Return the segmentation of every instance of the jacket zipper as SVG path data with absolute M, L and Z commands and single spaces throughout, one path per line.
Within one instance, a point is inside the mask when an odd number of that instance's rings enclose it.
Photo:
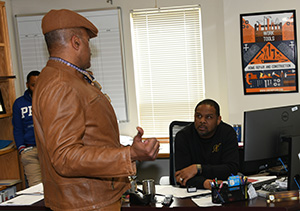
M 113 191 L 114 189 L 114 178 L 112 178 L 112 180 L 111 185 Z

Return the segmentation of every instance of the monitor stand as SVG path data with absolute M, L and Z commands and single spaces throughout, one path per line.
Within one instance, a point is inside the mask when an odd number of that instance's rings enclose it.
M 293 136 L 286 139 L 289 143 L 289 148 L 288 167 L 288 190 L 300 190 L 300 185 L 299 187 L 300 181 L 300 136 Z

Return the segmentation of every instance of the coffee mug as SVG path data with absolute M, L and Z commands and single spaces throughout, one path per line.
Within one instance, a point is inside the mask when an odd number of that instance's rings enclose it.
M 154 201 L 155 193 L 155 183 L 153 179 L 146 179 L 142 181 L 143 193 L 145 195 L 151 195 L 151 200 Z

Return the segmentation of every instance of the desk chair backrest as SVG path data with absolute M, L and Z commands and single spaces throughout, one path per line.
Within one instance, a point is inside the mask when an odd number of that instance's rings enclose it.
M 175 139 L 176 133 L 192 122 L 184 121 L 172 121 L 169 127 L 169 135 L 170 153 L 170 184 L 172 185 L 176 185 L 175 172 Z

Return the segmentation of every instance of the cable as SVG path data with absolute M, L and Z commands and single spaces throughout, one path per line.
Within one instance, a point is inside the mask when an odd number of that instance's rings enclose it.
M 300 188 L 299 184 L 294 176 L 294 180 L 296 184 L 297 185 L 299 190 L 300 190 Z
M 288 171 L 285 166 L 285 165 L 280 157 L 279 159 L 278 157 L 279 162 L 280 161 L 284 168 L 287 173 Z
M 282 164 L 284 168 L 286 171 L 287 173 L 288 171 L 285 166 L 282 160 L 280 159 L 282 158 L 278 158 L 278 159 Z M 296 177 L 293 178 L 299 190 L 300 190 L 300 187 L 298 181 L 297 182 Z

